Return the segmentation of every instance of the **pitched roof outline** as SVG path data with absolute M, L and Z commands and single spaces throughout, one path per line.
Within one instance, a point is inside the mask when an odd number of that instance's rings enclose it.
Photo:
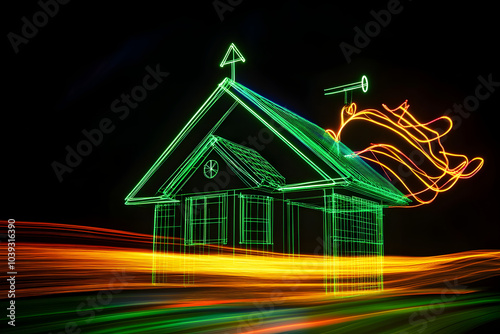
M 228 164 L 231 169 L 248 187 L 277 189 L 285 184 L 285 178 L 264 158 L 254 149 L 240 145 L 219 136 L 208 135 L 184 161 L 159 190 L 165 197 L 173 199 L 175 195 L 190 178 L 201 166 L 210 153 L 214 151 Z
M 193 127 L 197 124 L 216 102 L 221 97 L 226 93 L 258 119 L 321 175 L 323 181 L 319 180 L 300 185 L 300 187 L 308 188 L 340 185 L 348 187 L 380 197 L 393 204 L 406 204 L 410 201 L 397 189 L 342 143 L 334 140 L 326 133 L 324 129 L 232 80 L 226 77 L 204 104 L 195 114 L 125 199 L 126 204 L 133 204 L 137 201 L 143 203 L 161 200 L 166 201 L 165 195 L 161 196 L 142 198 L 135 198 L 136 194 L 183 140 L 188 136 Z M 270 118 L 303 144 L 307 147 L 309 152 L 303 152 L 287 139 L 283 134 L 272 127 L 264 118 Z M 328 165 L 331 171 L 325 170 L 312 161 L 315 156 Z M 277 190 L 286 191 L 297 189 L 299 185 L 283 185 Z M 342 176 L 340 180 L 332 175 L 336 173 Z

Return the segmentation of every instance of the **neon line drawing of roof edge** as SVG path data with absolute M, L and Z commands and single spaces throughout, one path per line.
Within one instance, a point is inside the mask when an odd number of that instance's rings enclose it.
M 234 109 L 238 104 L 236 100 L 228 109 L 215 125 L 212 128 L 194 149 L 186 159 L 184 159 L 184 162 L 178 166 L 178 167 L 172 174 L 163 184 L 158 190 L 156 194 L 162 194 L 165 196 L 167 185 L 171 189 L 176 189 L 175 186 L 169 185 L 173 182 L 172 179 L 176 177 L 183 168 L 188 161 L 190 161 L 190 157 L 194 154 L 208 141 L 212 141 L 212 145 L 216 140 L 213 136 L 213 133 L 218 129 L 221 124 Z M 182 183 L 182 180 L 177 181 Z
M 256 188 L 267 187 L 275 190 L 285 185 L 285 178 L 264 158 L 256 151 L 218 136 L 211 135 L 196 148 L 185 160 L 171 178 L 169 178 L 170 182 L 161 190 L 163 198 L 170 198 L 173 200 L 176 194 L 201 165 L 203 161 L 212 151 L 216 151 L 219 155 L 229 166 L 234 173 L 250 188 Z
M 231 96 L 257 117 L 260 110 L 277 123 L 295 138 L 307 147 L 309 151 L 328 165 L 331 169 L 335 171 L 346 181 L 342 185 L 362 193 L 366 193 L 384 199 L 392 204 L 403 205 L 411 202 L 402 193 L 359 157 L 355 156 L 353 152 L 342 143 L 333 141 L 324 129 L 287 109 L 275 103 L 229 78 L 225 78 L 202 106 L 188 122 L 181 131 L 125 199 L 125 204 L 130 205 L 158 200 L 158 196 L 138 198 L 134 198 L 143 186 L 187 136 L 193 128 L 225 92 Z M 326 172 L 317 166 L 301 151 L 295 148 L 296 153 L 313 167 L 326 181 L 330 181 L 333 187 L 339 177 L 332 177 L 330 173 Z M 260 120 L 282 139 L 286 141 L 284 137 L 261 118 Z M 252 108 L 247 107 L 241 100 L 241 98 L 252 103 Z
M 313 153 L 341 175 L 351 182 L 347 186 L 362 192 L 366 191 L 371 194 L 380 196 L 388 199 L 400 205 L 407 204 L 411 201 L 393 185 L 377 172 L 362 159 L 354 154 L 346 145 L 341 142 L 336 142 L 328 135 L 324 129 L 302 117 L 264 97 L 239 83 L 229 79 L 227 79 L 233 89 L 250 101 L 256 106 L 293 135 L 309 149 Z
M 300 150 L 293 144 L 289 141 L 277 130 L 265 120 L 253 109 L 249 106 L 231 91 L 225 88 L 227 94 L 234 98 L 235 100 L 239 101 L 240 105 L 255 117 L 265 126 L 270 130 L 278 137 L 302 159 L 320 175 L 324 180 L 331 181 L 333 180 L 330 175 L 329 175 L 318 166 L 311 160 Z
M 216 140 L 212 135 L 209 135 L 201 142 L 195 148 L 186 158 L 160 188 L 157 193 L 163 193 L 162 197 L 173 198 L 175 194 L 191 177 L 200 166 L 204 159 L 213 151 Z
M 125 205 L 132 205 L 139 199 L 134 197 L 142 188 L 144 185 L 179 145 L 189 134 L 194 127 L 199 121 L 219 99 L 224 93 L 224 86 L 228 81 L 223 80 L 198 110 L 189 120 L 179 133 L 163 152 L 146 173 L 134 187 L 130 193 L 125 198 Z

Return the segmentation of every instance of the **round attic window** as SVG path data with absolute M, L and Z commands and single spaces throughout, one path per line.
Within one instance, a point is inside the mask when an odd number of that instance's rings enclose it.
M 204 174 L 207 178 L 211 179 L 217 175 L 219 169 L 218 162 L 215 160 L 208 160 L 204 166 Z

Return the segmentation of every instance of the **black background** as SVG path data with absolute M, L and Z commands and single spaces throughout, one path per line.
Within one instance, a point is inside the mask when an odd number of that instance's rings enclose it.
M 402 9 L 348 64 L 339 46 L 342 41 L 353 45 L 355 25 L 363 29 L 373 18 L 369 11 L 387 9 L 388 1 L 353 2 L 257 1 L 244 0 L 220 19 L 211 1 L 155 2 L 144 1 L 120 2 L 72 1 L 60 7 L 58 13 L 15 53 L 7 36 L 9 32 L 21 33 L 23 15 L 30 20 L 40 7 L 36 1 L 7 2 L 2 10 L 4 83 L 2 134 L 2 219 L 9 219 L 78 224 L 152 233 L 152 208 L 124 207 L 123 199 L 182 127 L 231 69 L 218 67 L 230 43 L 234 42 L 247 59 L 246 63 L 237 65 L 236 80 L 325 128 L 338 127 L 343 96 L 322 96 L 324 88 L 358 80 L 365 73 L 370 79 L 369 93 L 354 95 L 359 108 L 381 108 L 382 102 L 393 108 L 408 99 L 412 111 L 421 121 L 434 119 L 475 92 L 479 75 L 500 81 L 498 58 L 498 16 L 496 7 L 485 1 L 440 3 L 419 1 L 401 1 Z M 412 209 L 385 210 L 385 253 L 391 255 L 433 255 L 469 250 L 499 247 L 498 189 L 497 118 L 500 92 L 499 88 L 452 132 L 445 143 L 450 152 L 485 157 L 484 168 L 471 179 L 461 181 L 450 191 L 441 195 L 432 204 Z M 60 183 L 51 166 L 52 161 L 64 162 L 66 145 L 73 147 L 84 138 L 81 131 L 94 128 L 108 116 L 117 127 Z M 109 109 L 111 102 L 141 83 L 147 64 L 171 74 L 123 121 Z M 362 132 L 345 136 L 344 141 L 353 150 L 363 149 L 372 140 L 370 133 Z

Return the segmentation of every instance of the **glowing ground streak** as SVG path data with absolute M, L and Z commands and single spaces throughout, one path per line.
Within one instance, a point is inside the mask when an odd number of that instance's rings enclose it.
M 152 240 L 151 235 L 76 225 L 32 222 L 19 222 L 18 231 L 23 240 L 43 236 L 55 238 L 65 244 L 53 243 L 47 244 L 23 242 L 19 249 L 19 256 L 27 260 L 20 263 L 20 268 L 26 275 L 25 286 L 18 291 L 21 297 L 74 292 L 94 291 L 109 288 L 110 277 L 125 270 L 125 277 L 130 277 L 123 289 L 150 289 L 183 286 L 182 277 L 178 276 L 176 282 L 151 285 L 151 262 L 153 254 L 149 249 Z M 269 291 L 277 287 L 286 292 L 282 300 L 298 300 L 322 295 L 324 276 L 328 268 L 324 266 L 324 257 L 320 255 L 300 255 L 291 260 L 283 254 L 268 251 L 239 249 L 222 246 L 224 253 L 210 252 L 208 256 L 200 257 L 195 254 L 187 254 L 196 262 L 199 275 L 207 278 L 196 283 L 196 287 L 231 287 L 236 299 L 245 298 L 251 302 L 259 292 L 264 291 L 265 297 L 269 296 Z M 384 295 L 396 295 L 441 293 L 443 280 L 458 280 L 462 285 L 500 275 L 500 250 L 477 250 L 459 253 L 425 257 L 384 256 Z M 182 274 L 184 253 L 169 253 L 158 257 L 167 259 L 171 265 L 166 269 L 173 274 Z M 350 258 L 342 258 L 339 263 L 342 268 L 340 275 L 346 280 L 360 274 L 359 269 L 349 265 Z M 89 245 L 97 239 L 119 247 Z M 230 295 L 210 294 L 210 299 L 227 299 Z M 371 295 L 377 290 L 361 290 L 362 294 Z M 197 295 L 194 300 L 202 300 L 208 295 Z M 164 242 L 172 243 L 184 241 L 171 239 Z M 5 250 L 6 244 L 0 244 L 0 250 Z M 367 266 L 365 270 L 370 271 L 377 268 Z M 77 244 L 69 244 L 68 240 L 74 240 Z M 211 245 L 214 251 L 220 245 Z
M 378 164 L 397 178 L 408 192 L 407 197 L 413 197 L 419 204 L 415 206 L 431 203 L 437 197 L 438 193 L 450 190 L 458 180 L 473 177 L 481 168 L 485 160 L 477 157 L 470 160 L 464 155 L 446 152 L 441 142 L 441 138 L 450 132 L 453 126 L 453 121 L 449 117 L 443 116 L 426 123 L 421 123 L 408 111 L 409 107 L 407 100 L 397 108 L 391 109 L 384 105 L 385 113 L 374 109 L 368 109 L 357 112 L 355 103 L 343 107 L 341 111 L 341 124 L 337 132 L 330 129 L 325 130 L 335 141 L 339 141 L 343 130 L 349 122 L 356 120 L 366 121 L 387 129 L 395 133 L 419 152 L 441 172 L 439 175 L 430 175 L 415 163 L 397 147 L 389 144 L 372 144 L 363 150 L 355 153 L 364 159 Z M 407 167 L 416 178 L 424 185 L 423 189 L 416 191 L 411 189 L 397 173 L 377 158 L 377 154 L 387 157 Z M 448 122 L 448 128 L 441 134 L 428 126 L 440 120 Z M 458 158 L 463 160 L 454 167 L 450 167 L 450 158 Z M 466 172 L 467 167 L 474 162 L 478 163 L 476 167 L 470 171 Z M 430 199 L 424 199 L 419 195 L 433 192 Z M 372 153 L 376 159 L 362 155 L 368 152 Z M 436 155 L 435 148 L 436 144 L 440 148 Z

